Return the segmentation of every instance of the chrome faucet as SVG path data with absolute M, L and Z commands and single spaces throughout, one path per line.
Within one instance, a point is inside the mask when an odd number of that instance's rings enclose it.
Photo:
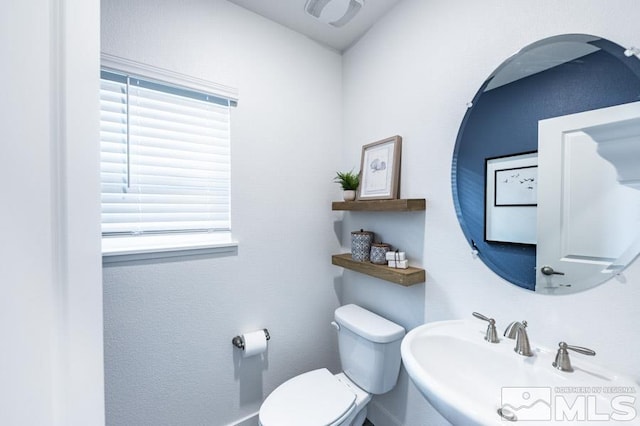
M 596 352 L 590 349 L 582 347 L 569 345 L 564 342 L 560 342 L 558 351 L 555 360 L 552 365 L 559 370 L 567 372 L 573 372 L 574 370 L 571 364 L 568 351 L 567 350 L 572 350 L 585 355 L 595 356 Z
M 528 336 L 526 331 L 527 323 L 526 321 L 518 322 L 514 321 L 507 327 L 504 333 L 504 336 L 510 339 L 516 339 L 516 343 L 514 351 L 520 355 L 529 357 L 534 355 L 533 354 L 530 347 Z

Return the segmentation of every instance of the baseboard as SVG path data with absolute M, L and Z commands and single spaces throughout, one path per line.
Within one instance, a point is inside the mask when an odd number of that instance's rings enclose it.
M 387 410 L 374 399 L 368 404 L 367 418 L 376 426 L 403 426 L 402 422 L 396 418 Z
M 226 425 L 228 426 L 259 426 L 259 421 L 258 416 L 259 412 L 255 413 L 245 417 L 244 418 Z

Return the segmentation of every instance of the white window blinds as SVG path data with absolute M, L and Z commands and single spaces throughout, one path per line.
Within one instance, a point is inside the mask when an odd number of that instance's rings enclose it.
M 230 107 L 233 101 L 219 97 L 103 69 L 101 76 L 100 104 L 101 108 L 101 170 L 102 192 L 102 231 L 104 236 L 204 231 L 230 231 Z

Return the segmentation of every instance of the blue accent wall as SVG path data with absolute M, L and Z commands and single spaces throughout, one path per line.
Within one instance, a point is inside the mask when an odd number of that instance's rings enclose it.
M 481 258 L 492 270 L 505 279 L 521 287 L 533 290 L 535 286 L 536 246 L 489 242 L 484 241 L 485 191 L 485 159 L 537 150 L 538 120 L 632 102 L 640 100 L 640 62 L 635 58 L 627 58 L 622 55 L 623 48 L 605 40 L 593 42 L 603 49 L 565 64 L 483 93 L 484 87 L 477 94 L 472 108 L 468 110 L 461 125 L 454 153 L 452 176 L 453 190 L 457 213 L 467 240 L 476 244 Z

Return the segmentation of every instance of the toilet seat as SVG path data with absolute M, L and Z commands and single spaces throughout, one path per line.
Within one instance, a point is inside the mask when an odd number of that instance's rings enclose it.
M 259 415 L 259 421 L 262 426 L 297 426 L 303 424 L 310 426 L 331 426 L 338 425 L 348 417 L 356 407 L 356 395 L 334 376 L 329 370 L 323 368 L 305 373 L 288 380 L 273 391 L 262 404 Z

